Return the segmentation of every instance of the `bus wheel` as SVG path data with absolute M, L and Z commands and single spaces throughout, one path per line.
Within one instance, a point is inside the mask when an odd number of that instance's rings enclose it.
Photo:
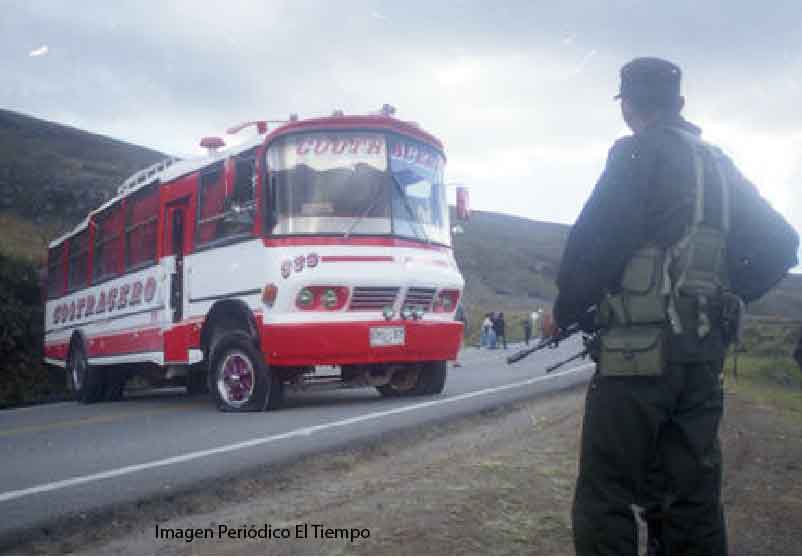
M 108 367 L 105 371 L 105 382 L 104 399 L 107 401 L 122 401 L 124 394 L 124 389 L 127 382 L 127 371 L 119 369 L 121 367 Z
M 425 386 L 422 392 L 427 395 L 433 395 L 442 393 L 445 386 L 447 375 L 447 361 L 436 361 L 426 363 L 423 368 L 423 374 L 425 377 Z
M 220 411 L 235 412 L 268 410 L 276 407 L 280 402 L 282 385 L 277 375 L 273 374 L 265 362 L 263 356 L 257 349 L 252 340 L 245 332 L 237 331 L 224 334 L 214 345 L 212 364 L 210 371 L 211 379 L 210 386 Z
M 380 394 L 386 397 L 391 397 L 421 395 L 423 392 L 421 388 L 424 378 L 421 365 L 417 364 L 406 365 L 406 366 L 394 373 L 389 383 L 376 387 Z
M 444 388 L 447 374 L 447 361 L 436 361 L 410 365 L 403 370 L 396 373 L 388 384 L 376 388 L 385 397 L 429 395 L 441 394 Z
M 86 404 L 96 402 L 102 400 L 104 393 L 104 386 L 102 370 L 96 367 L 90 366 L 83 347 L 80 342 L 75 342 L 72 347 L 68 359 L 68 366 L 69 382 L 72 387 L 76 401 Z

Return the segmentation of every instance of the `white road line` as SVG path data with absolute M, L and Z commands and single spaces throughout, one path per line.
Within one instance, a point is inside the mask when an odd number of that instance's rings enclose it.
M 305 427 L 274 435 L 247 440 L 236 443 L 184 454 L 164 459 L 152 461 L 104 471 L 88 475 L 75 477 L 22 489 L 0 493 L 0 503 L 32 495 L 49 492 L 84 484 L 191 461 L 214 455 L 227 453 L 298 437 L 310 436 L 319 432 L 381 418 L 482 396 L 535 384 L 547 380 L 567 375 L 594 366 L 592 362 L 559 373 L 535 377 L 522 381 L 483 389 L 458 395 L 418 403 L 312 426 Z
M 69 405 L 74 407 L 74 402 L 68 401 L 61 401 L 57 402 L 37 404 L 33 404 L 23 407 L 0 410 L 0 419 L 8 415 L 30 412 L 31 411 L 42 411 L 42 408 L 46 410 Z

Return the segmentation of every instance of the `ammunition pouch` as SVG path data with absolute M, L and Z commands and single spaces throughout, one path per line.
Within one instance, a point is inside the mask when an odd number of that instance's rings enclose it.
M 600 374 L 610 376 L 655 376 L 661 374 L 665 360 L 665 339 L 668 296 L 665 284 L 665 251 L 655 246 L 647 246 L 637 251 L 629 261 L 622 275 L 618 292 L 608 294 L 599 306 L 597 321 L 601 331 L 598 342 L 598 361 Z
M 607 330 L 600 336 L 599 357 L 599 374 L 607 376 L 656 376 L 662 374 L 666 358 L 665 343 L 666 328 L 662 326 L 629 326 L 627 327 L 614 327 Z
M 597 324 L 601 329 L 619 326 L 665 324 L 668 299 L 665 286 L 665 252 L 658 247 L 648 246 L 637 251 L 628 262 L 621 279 L 618 292 L 608 294 L 598 307 Z

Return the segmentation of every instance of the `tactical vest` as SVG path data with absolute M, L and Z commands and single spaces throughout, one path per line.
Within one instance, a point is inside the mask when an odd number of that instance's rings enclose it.
M 696 136 L 682 130 L 669 128 L 671 132 L 677 134 L 691 150 L 695 177 L 693 214 L 683 237 L 667 250 L 650 243 L 636 251 L 625 267 L 618 288 L 607 294 L 598 307 L 598 324 L 601 330 L 599 360 L 601 373 L 612 375 L 656 375 L 662 373 L 665 357 L 666 336 L 669 328 L 676 335 L 684 334 L 693 323 L 699 340 L 708 335 L 713 327 L 711 309 L 720 311 L 722 298 L 728 287 L 726 244 L 730 224 L 729 187 L 723 167 L 723 155 L 719 149 L 702 141 Z M 704 222 L 705 196 L 705 160 L 711 161 L 718 176 L 721 189 L 721 218 L 718 227 Z

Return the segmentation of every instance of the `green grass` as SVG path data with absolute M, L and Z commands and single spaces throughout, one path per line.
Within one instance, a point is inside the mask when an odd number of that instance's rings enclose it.
M 751 320 L 746 326 L 742 352 L 737 353 L 737 378 L 735 372 L 735 354 L 731 351 L 725 364 L 725 381 L 728 388 L 756 403 L 778 409 L 790 414 L 799 419 L 802 414 L 802 372 L 791 355 L 802 331 L 799 324 L 792 322 L 771 322 Z
M 0 253 L 16 258 L 28 261 L 37 265 L 42 264 L 46 261 L 48 238 L 49 234 L 40 227 L 23 218 L 10 213 L 0 213 L 0 229 L 2 233 L 0 237 Z

